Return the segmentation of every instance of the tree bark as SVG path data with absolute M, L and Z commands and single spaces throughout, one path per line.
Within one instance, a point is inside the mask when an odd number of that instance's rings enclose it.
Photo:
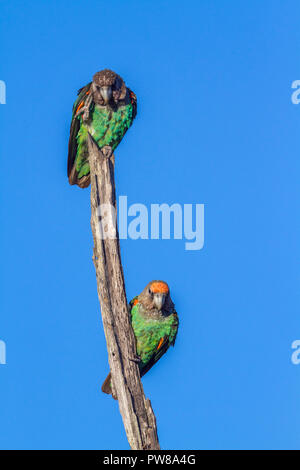
M 150 400 L 146 399 L 144 393 L 140 378 L 139 368 L 136 362 L 136 342 L 130 321 L 126 296 L 124 278 L 120 254 L 119 238 L 116 219 L 114 227 L 109 222 L 109 208 L 113 207 L 116 215 L 117 206 L 116 201 L 113 157 L 107 158 L 101 151 L 91 136 L 89 134 L 88 138 L 91 184 L 91 221 L 94 243 L 93 259 L 96 271 L 97 287 L 100 303 L 104 330 L 107 344 L 109 364 L 112 376 L 112 383 L 113 393 L 117 398 L 126 433 L 131 449 L 138 450 L 159 450 L 159 446 L 155 416 L 151 406 Z M 101 213 L 98 211 L 101 203 Z

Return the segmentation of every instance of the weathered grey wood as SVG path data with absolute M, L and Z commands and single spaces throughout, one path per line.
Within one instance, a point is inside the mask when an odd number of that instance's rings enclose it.
M 107 204 L 111 205 L 116 209 L 116 197 L 115 192 L 114 169 L 112 158 L 106 158 L 100 150 L 90 135 L 88 141 L 91 181 L 91 223 L 94 241 L 94 250 L 93 259 L 96 271 L 98 296 L 100 301 L 102 317 L 108 352 L 109 363 L 112 375 L 113 393 L 117 398 L 127 437 L 131 448 L 135 450 L 156 450 L 160 448 L 157 435 L 156 420 L 149 400 L 145 398 L 137 363 L 132 359 L 136 358 L 136 348 L 134 335 L 129 318 L 122 265 L 121 264 L 119 238 L 117 228 L 115 238 L 103 236 L 107 231 L 106 217 L 99 217 L 99 205 Z

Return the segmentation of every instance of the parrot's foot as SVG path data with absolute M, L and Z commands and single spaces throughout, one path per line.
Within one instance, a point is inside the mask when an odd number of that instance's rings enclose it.
M 141 362 L 141 360 L 140 356 L 136 355 L 133 357 L 128 359 L 132 362 L 137 363 L 137 364 Z
M 101 147 L 101 151 L 105 157 L 109 159 L 111 157 L 113 150 L 112 152 L 112 147 L 108 145 Z

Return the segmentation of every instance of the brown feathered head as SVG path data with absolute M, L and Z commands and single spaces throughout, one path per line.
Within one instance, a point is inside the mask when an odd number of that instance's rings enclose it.
M 154 280 L 149 283 L 138 297 L 138 302 L 140 302 L 147 311 L 155 313 L 156 312 L 160 312 L 167 315 L 173 311 L 174 305 L 171 299 L 170 295 L 170 291 L 167 283 L 163 281 L 159 280 Z
M 100 105 L 117 104 L 119 100 L 124 100 L 126 96 L 127 89 L 125 84 L 122 78 L 113 71 L 108 69 L 104 69 L 93 76 L 92 89 L 93 96 L 95 103 Z

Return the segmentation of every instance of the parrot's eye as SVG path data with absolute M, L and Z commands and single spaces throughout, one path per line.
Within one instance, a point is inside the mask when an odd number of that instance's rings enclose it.
M 151 288 L 149 288 L 148 292 L 151 296 L 152 294 Z

